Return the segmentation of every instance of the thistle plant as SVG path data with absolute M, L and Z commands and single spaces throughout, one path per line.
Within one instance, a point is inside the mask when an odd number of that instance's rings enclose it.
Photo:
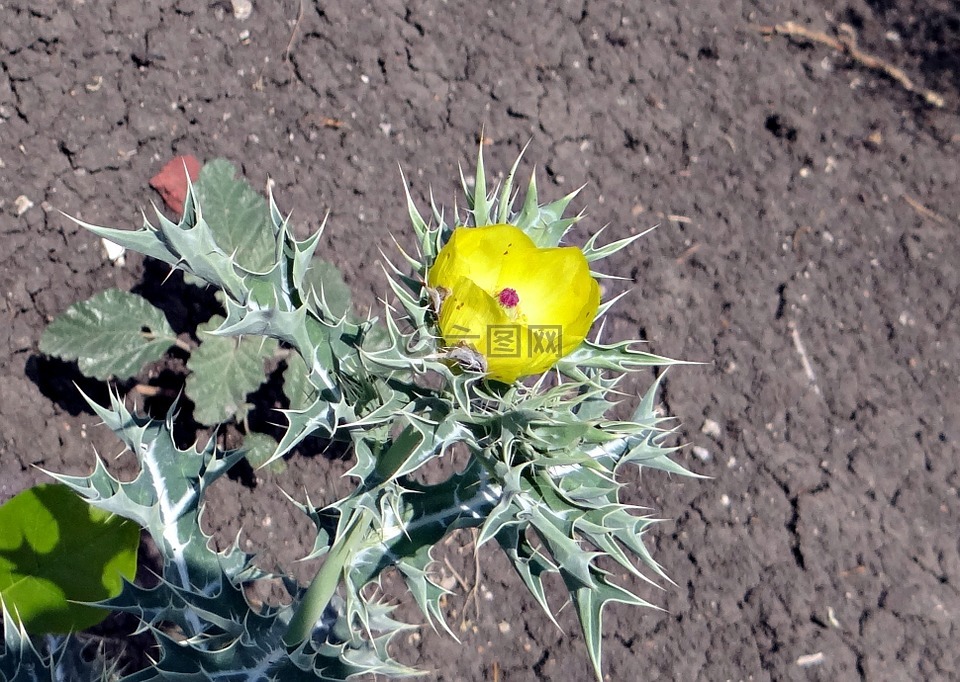
M 52 475 L 96 507 L 137 523 L 149 534 L 164 560 L 160 583 L 150 589 L 125 580 L 120 594 L 97 604 L 135 615 L 158 643 L 158 661 L 122 680 L 207 679 L 343 680 L 365 672 L 401 677 L 415 672 L 393 658 L 389 642 L 412 624 L 400 622 L 378 587 L 387 571 L 399 576 L 428 623 L 445 630 L 444 589 L 433 569 L 433 548 L 457 529 L 476 529 L 476 552 L 499 546 L 520 580 L 552 619 L 544 578 L 558 574 L 578 615 L 593 670 L 601 677 L 602 613 L 609 602 L 648 606 L 600 565 L 617 566 L 642 579 L 667 578 L 644 545 L 644 534 L 656 520 L 620 500 L 622 470 L 629 466 L 689 474 L 671 459 L 670 429 L 655 408 L 656 381 L 638 398 L 627 420 L 613 416 L 628 374 L 676 362 L 642 351 L 632 339 L 606 344 L 588 338 L 618 299 L 602 301 L 594 264 L 634 243 L 636 236 L 601 245 L 597 233 L 581 247 L 559 245 L 579 217 L 565 214 L 577 192 L 541 205 L 534 176 L 522 193 L 514 190 L 518 159 L 498 190 L 488 194 L 482 155 L 472 185 L 465 181 L 466 213 L 454 213 L 451 224 L 432 200 L 428 221 L 407 192 L 407 211 L 418 248 L 387 267 L 386 279 L 395 297 L 380 320 L 355 318 L 335 308 L 307 278 L 322 233 L 297 241 L 288 218 L 269 197 L 270 257 L 255 268 L 238 260 L 237 251 L 220 243 L 208 222 L 203 197 L 191 187 L 178 224 L 161 215 L 134 232 L 81 224 L 96 235 L 169 264 L 221 292 L 225 315 L 209 334 L 222 339 L 267 340 L 288 352 L 288 382 L 296 383 L 299 400 L 283 411 L 287 430 L 262 465 L 286 455 L 310 435 L 348 444 L 353 456 L 353 492 L 325 507 L 294 501 L 318 531 L 310 557 L 323 558 L 319 572 L 307 588 L 282 575 L 289 599 L 282 605 L 253 606 L 243 595 L 246 585 L 266 577 L 237 546 L 220 553 L 211 548 L 199 525 L 206 489 L 246 453 L 219 449 L 215 439 L 184 452 L 172 439 L 175 409 L 161 422 L 131 413 L 116 393 L 109 406 L 91 405 L 137 460 L 141 474 L 128 483 L 113 478 L 99 460 L 91 476 Z M 31 656 L 55 674 L 65 643 L 42 655 L 5 606 L 6 646 L 0 658 L 0 673 L 13 678 Z M 415 473 L 454 450 L 466 454 L 466 466 L 438 483 L 423 483 Z
M 228 337 L 211 333 L 225 320 L 220 310 L 182 336 L 175 335 L 165 312 L 138 294 L 114 288 L 103 291 L 84 301 L 77 302 L 52 321 L 40 339 L 40 351 L 67 361 L 75 361 L 82 375 L 104 381 L 124 381 L 133 379 L 147 366 L 166 358 L 172 352 L 186 357 L 184 385 L 172 388 L 174 394 L 181 392 L 193 403 L 192 416 L 199 425 L 211 427 L 227 422 L 235 423 L 242 434 L 247 457 L 256 466 L 274 453 L 277 443 L 269 434 L 250 430 L 249 415 L 255 404 L 248 397 L 268 380 L 268 372 L 289 357 L 289 352 L 270 337 Z M 204 165 L 194 188 L 195 202 L 204 206 L 204 219 L 211 239 L 240 266 L 250 271 L 266 270 L 273 264 L 275 238 L 267 201 L 240 178 L 236 178 L 234 165 L 219 158 Z M 320 292 L 330 315 L 347 315 L 351 309 L 351 296 L 337 268 L 318 256 L 309 262 L 302 289 Z M 283 391 L 294 406 L 302 400 L 302 379 L 296 369 L 283 376 Z M 186 274 L 186 288 L 208 286 L 204 279 Z M 161 389 L 138 383 L 137 389 L 149 396 Z

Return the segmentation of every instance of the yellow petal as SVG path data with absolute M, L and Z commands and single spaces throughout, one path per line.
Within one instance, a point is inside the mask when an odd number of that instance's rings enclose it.
M 486 344 L 489 333 L 488 328 L 492 325 L 507 325 L 511 323 L 502 309 L 490 295 L 477 286 L 470 279 L 462 278 L 442 304 L 439 320 L 440 330 L 447 345 L 454 346 L 464 343 L 472 346 L 485 355 Z
M 536 249 L 535 243 L 521 230 L 511 225 L 497 225 L 475 228 L 456 228 L 446 245 L 442 248 L 428 274 L 428 285 L 432 287 L 443 287 L 452 291 L 461 278 L 466 277 L 482 289 L 492 294 L 498 280 L 504 259 L 514 253 Z
M 496 293 L 508 287 L 518 292 L 520 310 L 528 324 L 556 324 L 563 325 L 578 319 L 583 307 L 592 296 L 592 286 L 598 286 L 589 271 L 589 265 L 579 248 L 571 247 L 542 249 L 505 258 L 496 287 Z

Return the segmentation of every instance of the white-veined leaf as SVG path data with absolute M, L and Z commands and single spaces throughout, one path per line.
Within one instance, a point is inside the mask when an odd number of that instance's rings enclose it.
M 210 333 L 222 324 L 224 317 L 215 316 L 198 328 L 198 335 L 202 343 L 192 354 L 186 366 L 191 373 L 186 382 L 186 394 L 195 404 L 194 417 L 201 424 L 212 425 L 243 416 L 246 410 L 245 397 L 260 386 L 265 379 L 264 361 L 273 355 L 277 347 L 276 340 L 264 337 L 221 337 Z
M 40 340 L 40 351 L 65 360 L 76 360 L 80 370 L 84 375 L 103 380 L 111 378 L 126 379 L 138 373 L 145 364 L 158 360 L 176 343 L 176 337 L 162 311 L 138 295 L 116 289 L 108 289 L 84 301 L 73 304 L 47 327 Z

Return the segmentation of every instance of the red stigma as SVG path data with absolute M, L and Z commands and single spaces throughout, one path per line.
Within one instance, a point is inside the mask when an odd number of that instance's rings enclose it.
M 501 306 L 508 308 L 514 308 L 519 302 L 519 297 L 515 289 L 509 288 L 503 288 L 498 295 L 498 300 Z

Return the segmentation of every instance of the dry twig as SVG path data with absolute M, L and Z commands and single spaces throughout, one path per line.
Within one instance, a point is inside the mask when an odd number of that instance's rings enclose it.
M 902 69 L 891 64 L 876 56 L 866 53 L 859 48 L 852 36 L 833 37 L 823 32 L 814 30 L 792 21 L 758 28 L 764 36 L 779 35 L 795 39 L 801 39 L 824 45 L 846 55 L 856 63 L 862 66 L 882 73 L 896 82 L 907 91 L 920 95 L 927 103 L 937 107 L 945 107 L 945 98 L 937 92 L 917 86 Z
M 304 4 L 303 0 L 300 0 L 298 14 L 295 22 L 287 45 L 284 52 L 284 62 L 290 62 L 290 56 L 304 13 Z
M 945 218 L 922 204 L 920 202 L 909 195 L 903 193 L 902 197 L 906 203 L 910 205 L 914 210 L 922 216 L 929 218 L 942 225 L 946 225 L 950 222 Z

